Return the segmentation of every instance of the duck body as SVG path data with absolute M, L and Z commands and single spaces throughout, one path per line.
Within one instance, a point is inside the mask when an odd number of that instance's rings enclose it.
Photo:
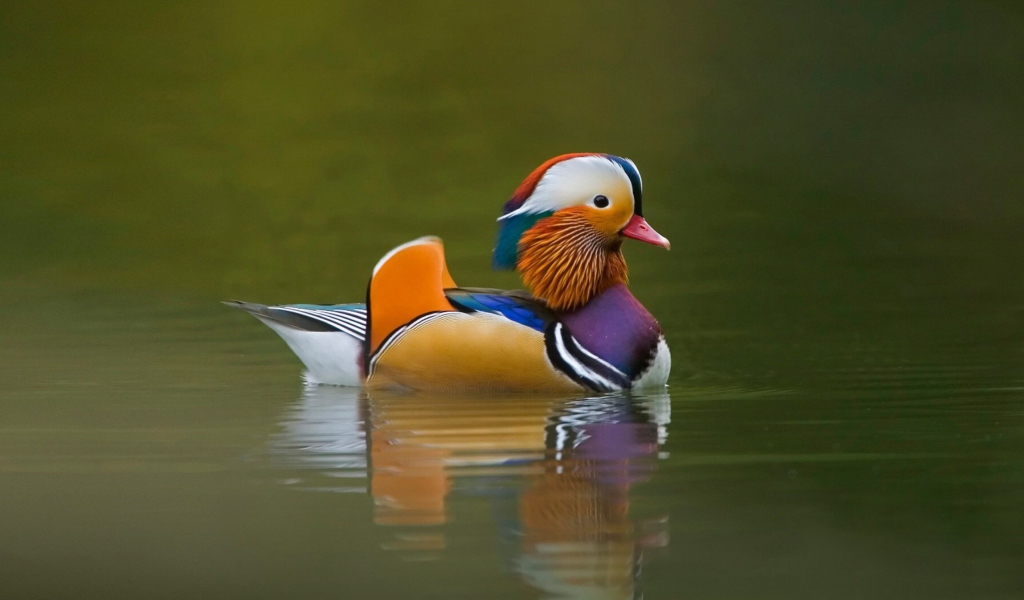
M 366 304 L 269 306 L 239 302 L 228 303 L 253 314 L 280 335 L 305 365 L 307 381 L 322 384 L 460 391 L 614 391 L 655 388 L 666 384 L 671 362 L 670 353 L 657 322 L 625 287 L 615 287 L 579 310 L 557 313 L 524 292 L 457 288 L 443 290 L 452 308 L 422 316 L 391 344 L 372 360 L 372 378 L 365 377 L 365 346 L 367 338 Z
M 441 240 L 432 236 L 414 240 L 387 253 L 376 266 L 371 277 L 366 304 L 269 306 L 240 302 L 228 303 L 253 314 L 280 335 L 305 365 L 310 383 L 442 391 L 517 391 L 606 392 L 665 386 L 670 371 L 671 357 L 659 323 L 630 292 L 625 282 L 625 262 L 618 251 L 624 236 L 667 247 L 667 241 L 651 229 L 639 214 L 639 176 L 631 162 L 606 155 L 581 154 L 559 157 L 544 164 L 526 180 L 506 206 L 495 254 L 495 266 L 518 269 L 534 293 L 458 287 L 448 272 Z M 565 190 L 551 189 L 551 169 L 566 162 L 570 168 L 555 169 L 553 181 Z

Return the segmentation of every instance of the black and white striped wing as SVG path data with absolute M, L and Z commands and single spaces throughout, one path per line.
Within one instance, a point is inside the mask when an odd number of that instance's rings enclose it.
M 288 305 L 268 306 L 251 303 L 234 301 L 225 303 L 251 313 L 256 316 L 300 331 L 319 332 L 330 332 L 339 331 L 347 334 L 361 341 L 365 340 L 367 319 L 365 305 L 354 304 L 331 306 L 307 305 Z
M 307 306 L 297 306 L 283 305 L 272 307 L 272 310 L 284 312 L 314 320 L 333 329 L 346 333 L 362 341 L 365 339 L 367 318 L 365 306 L 337 308 L 332 307 L 314 308 Z

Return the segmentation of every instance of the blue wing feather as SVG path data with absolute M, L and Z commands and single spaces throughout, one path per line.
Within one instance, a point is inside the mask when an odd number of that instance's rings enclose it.
M 552 321 L 553 313 L 540 300 L 520 295 L 511 295 L 499 292 L 480 292 L 454 289 L 445 291 L 449 301 L 459 309 L 471 312 L 484 312 L 500 315 L 512 321 L 543 333 L 548 322 Z

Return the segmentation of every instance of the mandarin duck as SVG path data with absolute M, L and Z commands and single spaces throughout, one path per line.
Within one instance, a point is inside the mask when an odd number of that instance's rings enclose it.
M 671 366 L 670 352 L 658 322 L 627 289 L 627 267 L 620 248 L 627 237 L 669 249 L 669 241 L 649 226 L 642 214 L 642 182 L 634 162 L 609 154 L 579 153 L 555 157 L 540 165 L 521 183 L 504 206 L 492 262 L 495 269 L 516 269 L 531 292 L 458 287 L 447 270 L 441 239 L 425 236 L 388 251 L 372 271 L 365 304 L 320 305 L 300 304 L 271 306 L 235 301 L 226 303 L 249 312 L 279 334 L 307 368 L 306 378 L 310 383 L 442 391 L 524 391 L 605 392 L 665 386 Z

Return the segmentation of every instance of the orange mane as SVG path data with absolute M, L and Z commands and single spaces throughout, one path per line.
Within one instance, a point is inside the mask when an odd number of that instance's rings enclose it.
M 627 284 L 628 274 L 625 260 L 620 251 L 621 240 L 615 239 L 610 241 L 592 226 L 581 209 L 566 209 L 542 220 L 523 234 L 518 246 L 519 256 L 517 267 L 523 279 L 535 296 L 544 299 L 554 310 L 572 310 L 585 304 L 596 295 L 616 284 Z

